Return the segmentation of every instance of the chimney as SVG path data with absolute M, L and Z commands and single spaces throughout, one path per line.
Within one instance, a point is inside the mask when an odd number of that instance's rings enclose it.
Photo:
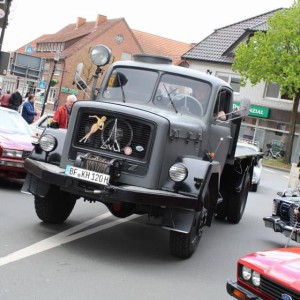
M 84 18 L 79 17 L 77 18 L 76 29 L 77 29 L 81 26 L 85 24 L 86 23 L 86 19 Z
M 97 27 L 101 24 L 105 22 L 107 20 L 107 16 L 101 15 L 98 14 L 97 17 L 95 24 L 95 27 Z

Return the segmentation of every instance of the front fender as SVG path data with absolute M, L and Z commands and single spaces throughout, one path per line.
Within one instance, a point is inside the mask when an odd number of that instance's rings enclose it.
M 183 157 L 181 156 L 177 158 L 176 163 L 181 163 L 185 165 L 188 171 L 188 175 L 186 179 L 182 182 L 176 183 L 169 178 L 163 186 L 162 189 L 168 191 L 175 192 L 186 195 L 190 196 L 199 197 L 199 195 L 204 195 L 206 189 L 207 189 L 212 173 L 218 173 L 220 178 L 221 171 L 221 167 L 219 163 L 215 161 L 211 162 L 202 160 L 201 158 L 195 157 Z
M 59 166 L 61 159 L 65 140 L 67 131 L 66 129 L 60 129 L 46 128 L 37 143 L 34 144 L 34 148 L 31 154 L 30 158 L 34 159 L 35 160 L 47 162 L 55 165 Z M 57 141 L 57 145 L 53 152 L 47 153 L 40 148 L 39 144 L 40 140 L 45 134 L 49 134 L 55 137 Z

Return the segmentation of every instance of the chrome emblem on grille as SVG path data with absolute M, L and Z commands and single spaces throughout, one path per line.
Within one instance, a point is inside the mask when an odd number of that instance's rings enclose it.
M 101 138 L 102 142 L 101 149 L 113 151 L 118 152 L 124 151 L 126 155 L 130 155 L 128 151 L 130 149 L 132 153 L 132 148 L 130 147 L 133 136 L 133 130 L 131 126 L 128 121 L 115 119 L 111 119 L 105 123 L 105 127 L 101 133 Z M 124 150 L 127 149 L 127 151 Z
M 283 300 L 293 300 L 293 299 L 290 295 L 286 294 L 282 294 L 281 296 Z

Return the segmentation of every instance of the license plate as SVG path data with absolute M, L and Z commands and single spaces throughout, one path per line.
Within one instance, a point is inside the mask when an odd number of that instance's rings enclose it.
M 110 177 L 109 175 L 88 170 L 67 165 L 66 167 L 65 174 L 71 177 L 95 183 L 103 185 L 107 185 L 109 183 Z

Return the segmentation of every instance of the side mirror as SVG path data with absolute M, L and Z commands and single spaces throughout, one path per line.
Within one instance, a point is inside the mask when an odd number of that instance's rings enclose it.
M 111 87 L 121 87 L 125 85 L 126 84 L 128 80 L 124 74 L 120 72 L 117 72 L 112 74 L 109 80 L 108 86 Z
M 250 108 L 250 99 L 246 98 L 242 98 L 240 104 L 240 108 L 237 113 L 239 113 L 242 117 L 246 117 L 248 115 Z

